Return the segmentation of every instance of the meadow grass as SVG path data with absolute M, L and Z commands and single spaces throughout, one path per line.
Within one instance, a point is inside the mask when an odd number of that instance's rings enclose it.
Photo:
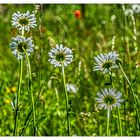
M 1 93 L 0 98 L 0 123 L 0 135 L 3 136 L 87 136 L 140 136 L 140 103 L 139 99 L 140 95 L 140 49 L 139 44 L 140 30 L 140 8 L 135 9 L 129 4 L 125 5 L 117 4 L 88 4 L 84 5 L 80 4 L 75 5 L 73 4 L 43 4 L 39 5 L 31 4 L 0 4 L 0 28 L 1 32 L 0 49 L 0 89 Z M 11 22 L 13 13 L 18 12 L 25 13 L 28 11 L 35 14 L 37 26 L 33 28 L 20 30 L 19 28 L 13 26 Z M 10 45 L 12 37 L 15 38 L 19 35 L 26 38 L 31 38 L 29 48 L 31 51 L 30 56 L 25 44 L 19 49 L 25 56 L 18 60 L 12 53 Z M 60 58 L 60 66 L 54 65 L 52 61 L 49 61 L 50 57 L 49 52 L 54 48 L 56 48 L 57 44 L 69 48 L 67 55 L 73 55 L 67 62 L 67 67 L 63 60 L 67 60 L 65 55 L 63 59 Z M 116 89 L 121 95 L 122 102 L 114 101 L 110 98 L 106 101 L 105 96 L 102 101 L 106 104 L 106 108 L 100 105 L 97 93 L 106 88 L 107 89 Z M 110 109 L 110 104 L 115 106 Z M 107 54 L 115 51 L 116 53 Z M 97 63 L 98 59 L 101 62 Z

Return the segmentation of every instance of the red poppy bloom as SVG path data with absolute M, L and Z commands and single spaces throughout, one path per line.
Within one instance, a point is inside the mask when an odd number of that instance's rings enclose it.
M 81 17 L 81 13 L 80 10 L 76 10 L 75 9 L 74 14 L 76 18 L 80 18 Z

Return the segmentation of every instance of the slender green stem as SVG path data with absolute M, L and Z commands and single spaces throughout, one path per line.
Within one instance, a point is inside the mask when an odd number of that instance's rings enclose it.
M 112 76 L 112 72 L 110 71 L 109 75 L 110 81 L 111 84 L 114 89 L 113 79 Z
M 55 92 L 57 100 L 57 112 L 59 115 L 59 99 L 58 92 L 57 88 L 55 88 Z
M 119 62 L 119 66 L 123 74 L 127 81 L 130 86 L 131 86 L 131 82 L 129 80 L 122 67 L 120 63 Z
M 22 78 L 23 64 L 23 60 L 21 57 L 20 61 L 20 65 L 19 74 L 20 72 L 19 77 L 18 90 L 16 98 L 16 102 L 15 115 L 15 122 L 14 131 L 13 135 L 16 136 L 20 135 L 19 134 L 19 122 L 18 124 L 19 114 L 18 115 L 19 108 L 20 96 L 21 88 Z M 22 28 L 22 36 L 24 36 L 24 28 Z
M 99 126 L 99 136 L 102 136 L 102 123 L 100 123 Z
M 118 116 L 119 124 L 119 128 L 120 136 L 122 136 L 122 123 L 121 122 L 120 111 L 118 107 Z
M 29 92 L 31 95 L 32 104 L 33 118 L 33 129 L 34 127 L 33 132 L 34 137 L 36 134 L 36 124 L 35 119 L 36 121 L 35 116 L 35 110 L 34 103 L 34 99 L 32 91 L 32 79 L 31 70 L 30 61 L 27 53 L 25 49 L 24 48 L 23 46 L 22 48 L 24 51 L 25 52 L 28 65 L 29 79 Z
M 123 38 L 124 36 L 123 42 L 123 46 L 126 46 L 126 41 L 125 37 L 126 39 L 127 27 L 127 18 L 125 12 L 126 14 L 125 6 L 126 5 L 122 4 L 122 10 L 123 12 L 122 17 L 124 17 L 123 20 L 124 25 L 122 26 L 124 27 L 123 30 Z M 125 122 L 127 122 L 127 116 L 126 115 L 128 111 L 129 113 L 129 110 L 126 111 L 124 110 L 124 115 L 125 121 L 124 122 L 125 129 L 124 127 L 125 131 L 124 129 L 125 134 L 127 134 L 127 130 L 126 132 L 128 125 L 129 127 L 129 120 L 128 123 L 126 123 Z M 125 80 L 123 80 L 124 85 L 123 83 L 124 86 L 125 96 L 126 94 L 128 99 L 128 92 Z M 125 61 L 126 57 L 126 53 L 124 53 L 123 58 L 123 60 L 124 64 L 125 64 L 126 64 Z M 125 109 L 128 109 L 126 107 L 128 102 L 124 102 L 124 108 Z M 126 47 L 123 47 L 123 52 L 127 52 L 126 51 Z M 127 66 L 125 65 L 124 66 L 124 68 Z
M 122 125 L 120 117 L 120 112 L 118 107 L 118 115 L 119 127 L 119 131 L 121 137 L 122 135 Z M 112 77 L 112 73 L 111 71 L 109 75 L 110 77 L 110 81 L 113 88 L 114 88 L 114 86 Z
M 19 77 L 18 90 L 16 98 L 16 105 L 15 116 L 15 120 L 14 133 L 13 135 L 16 136 L 18 136 L 19 132 L 19 125 L 18 121 L 19 117 L 19 112 L 18 114 L 19 110 L 20 96 L 21 89 L 22 77 L 23 65 L 23 61 L 21 58 L 20 63 L 20 65 L 19 74 L 20 72 Z
M 110 117 L 110 108 L 108 106 L 107 113 L 107 136 L 111 135 L 109 133 L 109 129 Z
M 35 116 L 35 110 L 34 99 L 32 89 L 32 81 L 31 70 L 30 61 L 27 53 L 25 49 L 23 47 L 23 49 L 26 54 L 27 61 L 28 65 L 29 77 L 29 91 L 31 95 L 32 104 L 33 118 L 33 129 L 34 127 L 33 132 L 34 137 L 36 134 L 36 116 L 35 118 L 36 114 Z
M 128 83 L 130 87 L 133 97 L 135 103 L 139 103 L 139 100 L 135 94 L 131 83 L 124 71 L 120 63 L 119 62 L 119 66 L 122 72 Z M 137 98 L 137 102 L 136 100 Z
M 24 27 L 22 27 L 22 38 L 24 35 Z
M 67 92 L 66 87 L 65 77 L 64 66 L 63 62 L 61 62 L 62 68 L 62 73 L 63 79 L 64 89 L 66 101 L 66 105 L 67 119 L 67 128 L 68 136 L 70 136 L 70 126 L 69 113 L 68 104 L 69 106 L 68 101 L 68 96 Z

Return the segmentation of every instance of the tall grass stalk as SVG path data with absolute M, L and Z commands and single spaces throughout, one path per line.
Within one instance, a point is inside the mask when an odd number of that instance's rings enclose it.
M 57 110 L 58 116 L 60 114 L 59 109 L 59 97 L 57 88 L 55 88 L 55 92 L 57 101 Z
M 26 55 L 28 67 L 29 77 L 29 92 L 31 96 L 31 99 L 32 103 L 30 104 L 32 104 L 33 118 L 33 134 L 35 137 L 36 133 L 36 116 L 35 111 L 34 98 L 32 90 L 32 79 L 31 70 L 30 61 L 27 53 L 25 49 L 23 48 L 24 51 Z
M 19 112 L 18 114 L 19 110 L 20 96 L 21 88 L 22 78 L 23 64 L 23 58 L 21 58 L 20 61 L 19 75 L 18 90 L 16 98 L 16 103 L 15 118 L 15 122 L 14 131 L 13 135 L 16 136 L 20 135 L 19 134 Z M 22 29 L 22 36 L 24 36 L 24 26 Z
M 100 122 L 99 127 L 99 136 L 102 136 L 102 124 Z
M 70 135 L 70 125 L 69 114 L 69 110 L 68 105 L 69 107 L 68 100 L 68 96 L 66 88 L 65 75 L 64 66 L 63 62 L 61 62 L 62 70 L 62 75 L 63 79 L 64 89 L 66 101 L 66 106 L 67 120 L 67 132 L 69 137 Z
M 140 125 L 140 121 L 139 108 L 140 103 L 139 100 L 138 96 L 135 94 L 131 83 L 124 71 L 120 63 L 119 62 L 119 66 L 122 72 L 130 87 L 131 93 L 132 91 L 132 95 L 134 102 L 134 107 L 136 111 L 136 115 L 138 116 L 138 122 L 139 124 L 137 125 Z
M 133 42 L 136 53 L 137 53 L 138 50 L 137 45 L 137 32 L 135 19 L 133 14 L 131 13 L 130 15 L 132 20 L 133 26 L 133 37 L 134 41 Z
M 123 44 L 121 45 L 126 46 L 126 39 L 127 27 L 127 20 L 125 6 L 126 5 L 122 4 L 122 14 L 123 12 L 122 17 L 124 17 L 123 20 L 124 25 L 122 26 L 124 26 L 123 31 L 123 35 L 124 39 L 123 40 Z M 123 80 L 124 89 L 126 97 L 125 98 L 129 99 L 129 98 L 128 95 L 129 97 L 128 90 L 125 78 Z M 126 47 L 125 48 L 124 46 L 122 51 L 124 52 L 123 59 L 124 67 L 124 71 L 126 68 L 126 63 L 127 65 L 126 60 Z M 127 109 L 127 110 L 126 112 L 125 110 L 124 113 L 125 122 L 127 122 L 127 115 L 126 117 L 127 111 L 129 113 L 129 109 L 128 109 L 127 108 L 127 106 L 128 102 L 124 102 L 124 109 Z M 124 123 L 126 124 L 125 127 L 125 131 L 123 132 L 128 133 L 126 130 L 128 127 L 129 129 L 129 120 L 128 123 Z
M 134 101 L 137 105 L 137 102 L 139 105 L 139 100 L 135 93 L 134 92 L 132 85 L 130 81 L 124 71 L 120 63 L 119 62 L 119 66 L 123 74 L 129 85 L 133 96 Z
M 23 64 L 23 59 L 20 60 L 20 63 L 19 74 L 20 72 L 19 76 L 18 89 L 17 95 L 16 98 L 16 104 L 15 117 L 15 122 L 14 131 L 13 135 L 16 136 L 18 136 L 19 132 L 19 108 L 20 98 L 21 88 L 22 78 Z
M 126 12 L 125 5 L 122 5 L 122 9 L 124 14 L 124 29 L 125 27 L 124 33 L 126 48 L 128 54 L 129 64 L 129 75 L 130 75 L 128 79 L 128 77 L 125 73 L 125 69 L 124 71 L 121 65 L 120 66 L 121 70 L 130 88 L 132 95 L 134 103 L 133 105 L 136 112 L 136 118 L 138 118 L 138 122 L 137 125 L 135 125 L 134 128 L 137 128 L 135 126 L 138 126 L 137 129 L 139 130 L 140 122 L 140 114 L 139 116 L 140 109 L 139 111 L 140 102 L 138 97 L 135 93 L 133 89 L 133 87 L 131 81 L 131 60 L 130 51 L 128 45 L 128 38 L 126 38 L 126 33 L 128 29 L 127 30 L 128 26 L 127 28 L 128 23 L 129 23 L 131 22 L 127 22 L 127 18 L 128 14 L 126 17 Z M 129 13 L 129 14 L 131 18 L 132 22 L 133 30 L 133 48 L 135 48 L 135 53 L 136 55 L 138 51 L 137 42 L 137 33 L 136 24 L 134 16 L 132 12 Z M 137 56 L 138 56 L 137 54 L 135 59 L 137 60 Z M 127 98 L 129 99 L 129 93 Z M 125 64 L 125 61 L 124 62 Z M 129 129 L 129 126 L 128 127 Z

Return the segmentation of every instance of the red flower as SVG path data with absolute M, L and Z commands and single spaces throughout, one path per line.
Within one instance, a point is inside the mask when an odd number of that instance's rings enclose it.
M 74 13 L 75 17 L 79 19 L 81 17 L 81 13 L 80 10 L 75 10 Z

